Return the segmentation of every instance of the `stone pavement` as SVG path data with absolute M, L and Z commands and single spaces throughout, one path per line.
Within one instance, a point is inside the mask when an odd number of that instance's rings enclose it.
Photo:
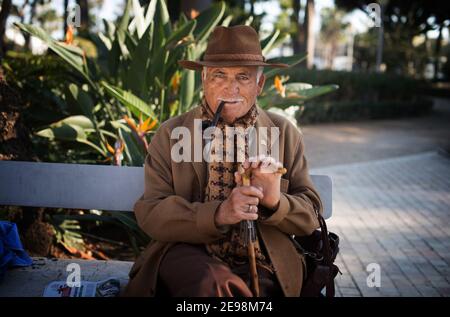
M 336 232 L 341 238 L 340 246 L 341 250 L 336 262 L 343 274 L 337 277 L 337 296 L 450 296 L 450 158 L 435 151 L 393 158 L 311 169 L 311 174 L 325 174 L 333 177 L 333 217 L 327 221 L 329 230 Z M 380 267 L 380 287 L 369 288 L 366 281 L 370 273 L 365 270 L 370 263 L 377 263 Z
M 306 125 L 300 125 L 305 137 L 305 152 L 308 159 L 310 168 L 316 168 L 335 165 L 383 159 L 432 151 L 440 148 L 450 152 L 450 99 L 434 98 L 434 107 L 432 113 L 426 116 L 410 118 L 353 122 L 346 122 Z

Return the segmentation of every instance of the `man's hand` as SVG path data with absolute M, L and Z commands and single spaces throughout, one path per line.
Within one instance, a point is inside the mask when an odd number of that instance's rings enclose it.
M 277 172 L 279 168 L 283 168 L 282 163 L 278 162 L 273 158 L 268 156 L 260 156 L 255 158 L 251 158 L 243 163 L 244 169 L 252 168 L 251 185 L 262 189 L 263 197 L 260 201 L 261 205 L 272 210 L 277 208 L 280 200 L 280 185 L 281 173 Z M 236 172 L 235 175 L 235 180 L 237 184 L 242 184 L 242 176 Z
M 235 187 L 228 198 L 222 202 L 215 215 L 215 220 L 216 226 L 232 225 L 244 220 L 257 220 L 258 216 L 257 212 L 258 212 L 257 206 L 263 198 L 263 192 L 258 188 L 254 186 L 242 186 L 238 187 Z

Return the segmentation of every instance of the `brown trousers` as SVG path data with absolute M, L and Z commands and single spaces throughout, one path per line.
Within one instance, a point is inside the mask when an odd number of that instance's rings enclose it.
M 156 296 L 191 297 L 252 297 L 253 295 L 250 289 L 250 283 L 249 268 L 248 264 L 231 269 L 228 265 L 210 256 L 203 245 L 199 245 L 180 243 L 169 249 L 161 262 L 159 272 L 157 292 Z M 265 297 L 269 296 L 274 297 L 284 295 L 275 275 L 265 269 L 258 267 L 259 282 L 260 290 L 260 296 Z

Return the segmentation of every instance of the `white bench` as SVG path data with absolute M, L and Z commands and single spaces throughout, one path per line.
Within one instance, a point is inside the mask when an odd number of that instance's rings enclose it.
M 132 212 L 134 203 L 142 195 L 144 188 L 144 172 L 142 167 L 124 167 L 97 165 L 0 161 L 0 205 L 6 205 L 82 209 L 92 209 L 114 211 Z M 123 287 L 127 282 L 128 274 L 133 262 L 114 261 L 60 260 L 54 259 L 35 258 L 35 263 L 32 267 L 14 269 L 7 271 L 4 281 L 0 283 L 0 296 L 41 296 L 46 285 L 55 280 L 65 280 L 67 276 L 66 267 L 68 263 L 80 263 L 82 280 L 100 280 L 112 276 L 120 278 Z M 330 176 L 320 175 L 310 175 L 321 197 L 324 207 L 324 218 L 330 218 L 332 214 L 332 182 Z

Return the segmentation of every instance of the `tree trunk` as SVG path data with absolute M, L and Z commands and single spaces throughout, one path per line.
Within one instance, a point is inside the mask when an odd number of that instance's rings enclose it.
M 89 30 L 89 12 L 88 1 L 86 0 L 77 0 L 77 3 L 80 7 L 80 32 L 88 32 Z
M 293 3 L 293 13 L 291 17 L 291 21 L 295 26 L 296 31 L 292 36 L 292 46 L 294 54 L 297 54 L 305 51 L 304 41 L 305 39 L 305 34 L 303 26 L 300 21 L 301 4 L 301 0 L 294 0 Z
M 25 8 L 29 5 L 29 1 L 31 0 L 26 0 L 23 5 L 24 6 L 20 9 L 19 13 L 20 17 L 20 22 L 23 23 L 25 22 L 25 16 L 24 12 Z
M 69 0 L 64 0 L 63 7 L 63 25 L 63 38 L 65 38 L 65 35 L 67 31 L 68 25 L 67 21 L 68 17 L 68 8 Z
M 32 1 L 30 5 L 31 5 L 30 10 L 30 15 L 29 19 L 28 24 L 32 24 L 33 22 L 33 20 L 36 14 L 36 8 L 38 1 L 39 0 L 35 0 L 33 1 Z M 24 47 L 27 49 L 30 49 L 30 44 L 31 36 L 29 33 L 25 32 L 23 34 L 25 39 L 25 43 Z
M 0 14 L 0 57 L 4 55 L 5 52 L 6 54 L 5 36 L 6 28 L 6 23 L 12 7 L 12 0 L 3 0 L 2 2 Z
M 306 48 L 307 56 L 307 68 L 310 69 L 313 67 L 314 57 L 315 40 L 314 36 L 313 27 L 315 11 L 314 10 L 314 0 L 307 0 L 305 12 L 305 18 L 304 23 Z
M 380 14 L 380 26 L 378 29 L 378 39 L 376 55 L 376 72 L 381 72 L 381 67 L 383 55 L 384 45 L 384 6 L 380 5 L 381 9 Z
M 442 41 L 442 32 L 444 27 L 444 23 L 441 23 L 440 27 L 439 28 L 439 32 L 438 36 L 436 40 L 435 52 L 434 69 L 434 80 L 436 80 L 438 79 L 439 69 L 439 57 L 441 49 Z

